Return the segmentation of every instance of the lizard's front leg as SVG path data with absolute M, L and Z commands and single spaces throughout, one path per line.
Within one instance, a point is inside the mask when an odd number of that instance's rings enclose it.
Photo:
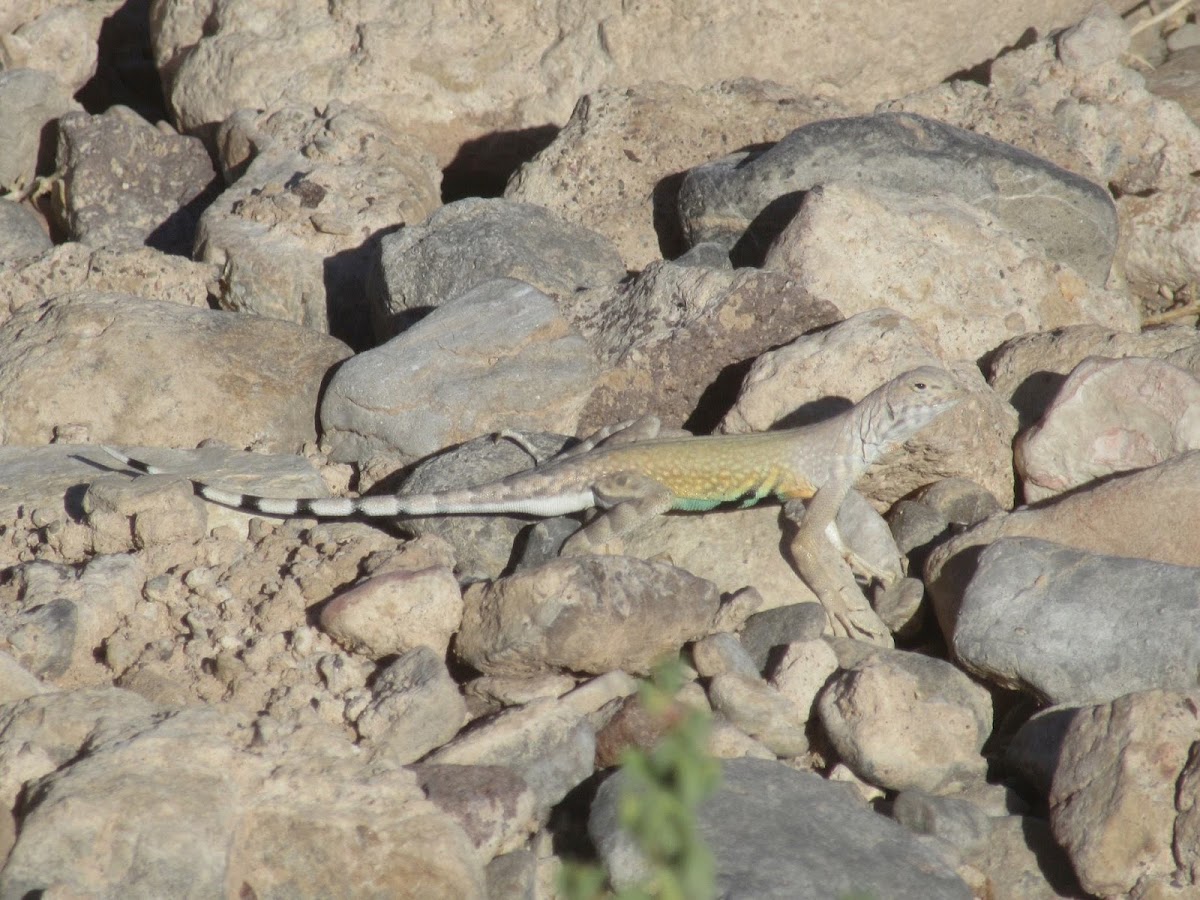
M 863 639 L 885 646 L 893 646 L 890 633 L 864 597 L 842 557 L 840 536 L 835 545 L 828 533 L 848 489 L 834 480 L 818 490 L 809 504 L 789 549 L 798 573 L 824 606 L 835 634 Z M 784 514 L 795 522 L 798 513 L 789 503 Z
M 566 540 L 561 551 L 560 556 L 575 556 L 613 551 L 612 544 L 640 524 L 655 516 L 663 514 L 672 507 L 673 498 L 669 490 L 660 483 L 645 475 L 621 472 L 605 477 L 592 486 L 597 506 L 603 512 Z

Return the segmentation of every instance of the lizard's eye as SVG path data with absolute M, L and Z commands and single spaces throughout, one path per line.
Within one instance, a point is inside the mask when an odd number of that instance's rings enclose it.
M 927 384 L 924 382 L 914 382 L 914 388 L 918 390 L 924 390 L 927 388 Z

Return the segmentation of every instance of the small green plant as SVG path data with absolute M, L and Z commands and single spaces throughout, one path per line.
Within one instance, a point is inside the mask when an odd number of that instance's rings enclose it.
M 707 753 L 705 745 L 710 726 L 709 716 L 699 709 L 682 709 L 673 699 L 684 681 L 682 665 L 675 659 L 658 666 L 649 681 L 641 683 L 639 697 L 643 709 L 669 726 L 653 749 L 627 748 L 621 757 L 622 783 L 618 804 L 618 823 L 633 839 L 651 869 L 645 884 L 617 892 L 615 900 L 701 900 L 715 895 L 715 868 L 713 857 L 698 831 L 696 811 L 701 802 L 717 788 L 720 778 L 720 764 Z M 596 865 L 566 866 L 558 888 L 568 900 L 594 900 L 604 896 L 605 873 Z

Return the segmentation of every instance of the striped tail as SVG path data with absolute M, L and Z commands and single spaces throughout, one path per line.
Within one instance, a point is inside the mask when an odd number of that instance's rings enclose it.
M 246 511 L 278 516 L 309 516 L 325 518 L 339 518 L 359 515 L 369 517 L 396 517 L 406 512 L 400 497 L 390 496 L 355 498 L 316 498 L 284 499 L 229 492 L 189 479 L 195 493 L 203 499 L 225 506 Z M 127 467 L 145 474 L 161 474 L 178 475 L 126 455 L 113 448 L 101 445 L 102 450 Z

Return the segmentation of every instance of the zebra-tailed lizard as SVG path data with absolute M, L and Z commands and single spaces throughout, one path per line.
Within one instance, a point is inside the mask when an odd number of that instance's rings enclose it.
M 856 482 L 887 449 L 907 439 L 964 398 L 964 391 L 945 370 L 925 366 L 906 372 L 876 389 L 850 409 L 823 422 L 792 429 L 750 434 L 658 439 L 659 421 L 652 416 L 604 429 L 578 445 L 532 468 L 480 486 L 422 494 L 320 499 L 274 499 L 229 492 L 192 481 L 196 494 L 221 505 L 274 515 L 397 517 L 457 514 L 522 514 L 546 517 L 597 509 L 603 512 L 566 540 L 562 555 L 582 555 L 605 547 L 646 518 L 672 510 L 705 511 L 721 507 L 748 507 L 765 500 L 812 499 L 790 548 L 797 571 L 825 606 L 835 633 L 882 637 L 855 620 L 864 603 L 863 597 L 832 569 L 851 556 L 833 524 L 840 506 Z M 106 447 L 107 453 L 139 472 L 162 475 L 163 471 Z

